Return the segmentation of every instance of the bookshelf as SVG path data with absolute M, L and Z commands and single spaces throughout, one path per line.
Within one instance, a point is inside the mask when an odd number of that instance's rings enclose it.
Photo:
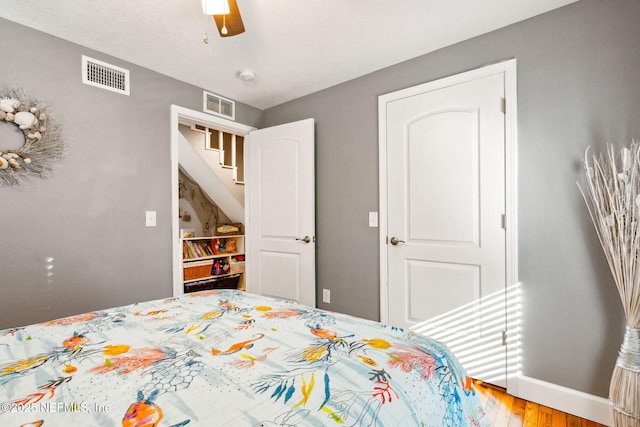
M 183 257 L 182 261 L 183 269 L 183 287 L 185 293 L 211 289 L 234 288 L 244 290 L 244 282 L 245 258 L 244 249 L 245 235 L 225 235 L 223 236 L 201 237 L 181 238 Z

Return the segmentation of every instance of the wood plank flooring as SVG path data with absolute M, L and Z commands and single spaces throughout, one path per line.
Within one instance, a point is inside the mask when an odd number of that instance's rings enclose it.
M 480 399 L 484 406 L 486 415 L 491 421 L 493 427 L 607 427 L 601 424 L 591 421 L 544 406 L 523 400 L 508 394 L 502 389 L 476 380 L 475 385 Z

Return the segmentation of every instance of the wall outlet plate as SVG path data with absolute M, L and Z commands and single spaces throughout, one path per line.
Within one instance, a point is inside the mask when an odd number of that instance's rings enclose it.
M 330 290 L 328 289 L 323 289 L 323 293 L 322 297 L 323 303 L 325 303 L 329 304 L 330 302 Z
M 378 227 L 378 212 L 369 212 L 369 227 Z

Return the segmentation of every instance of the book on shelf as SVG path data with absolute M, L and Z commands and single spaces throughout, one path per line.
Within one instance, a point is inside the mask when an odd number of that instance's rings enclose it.
M 203 257 L 210 256 L 214 254 L 209 245 L 206 241 L 183 241 L 183 259 L 190 259 Z
M 183 259 L 191 259 L 229 254 L 234 254 L 238 252 L 238 241 L 237 236 L 212 236 L 214 237 L 194 238 L 183 240 Z

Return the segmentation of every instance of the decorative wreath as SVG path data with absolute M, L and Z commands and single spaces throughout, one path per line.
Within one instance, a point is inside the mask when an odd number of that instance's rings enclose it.
M 20 149 L 14 150 L 0 151 L 0 184 L 10 185 L 19 184 L 27 177 L 46 177 L 53 173 L 51 162 L 62 157 L 65 149 L 65 145 L 61 137 L 61 131 L 54 119 L 48 112 L 48 107 L 41 102 L 34 100 L 27 100 L 21 89 L 15 89 L 5 95 L 0 94 L 0 122 L 12 123 L 24 133 L 24 144 Z

